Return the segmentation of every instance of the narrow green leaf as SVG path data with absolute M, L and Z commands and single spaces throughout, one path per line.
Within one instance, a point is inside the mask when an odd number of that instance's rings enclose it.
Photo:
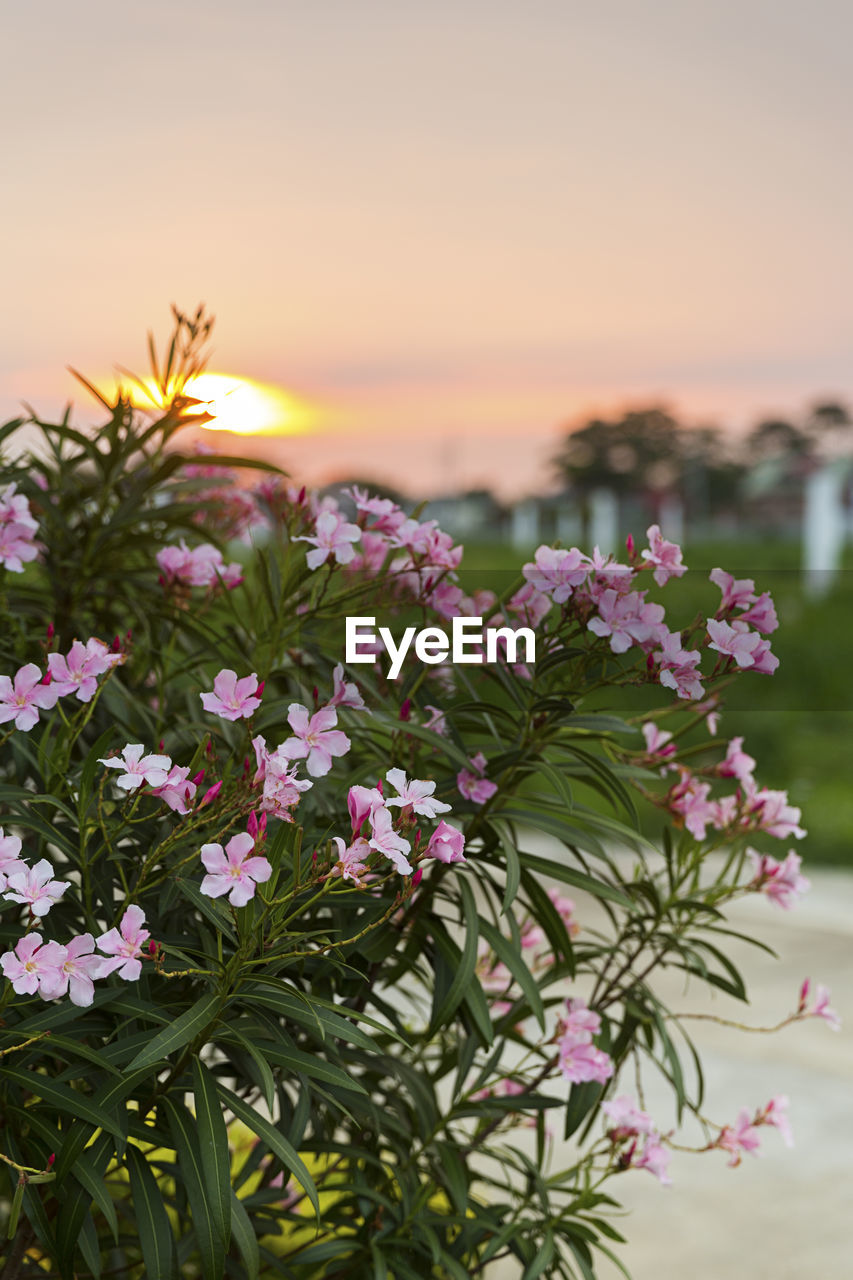
M 218 1090 L 223 1100 L 236 1117 L 241 1120 L 266 1144 L 269 1149 L 295 1177 L 305 1191 L 319 1219 L 320 1208 L 317 1190 L 310 1173 L 298 1153 L 276 1127 L 264 1118 L 252 1107 L 236 1094 L 222 1084 L 217 1083 Z
M 220 1007 L 220 997 L 214 993 L 207 993 L 192 1006 L 155 1036 L 146 1047 L 142 1049 L 128 1065 L 127 1071 L 149 1066 L 166 1058 L 171 1053 L 181 1048 L 201 1035 L 213 1022 Z
M 128 1145 L 125 1158 L 129 1174 L 137 1230 L 145 1268 L 146 1280 L 172 1280 L 174 1242 L 170 1223 L 161 1192 L 142 1152 L 135 1145 Z
M 204 1280 L 222 1280 L 225 1258 L 225 1243 L 217 1225 L 213 1206 L 209 1202 L 194 1118 L 184 1107 L 180 1107 L 166 1098 L 162 1103 L 176 1149 L 178 1169 L 189 1201 L 193 1229 L 198 1244 Z
M 246 1280 L 258 1280 L 260 1261 L 258 1241 L 250 1218 L 243 1203 L 232 1190 L 230 1194 L 231 1198 L 231 1218 L 233 1239 L 245 1265 L 246 1273 Z
M 231 1236 L 231 1201 L 230 1156 L 227 1131 L 214 1077 L 196 1056 L 192 1062 L 193 1084 L 199 1149 L 201 1157 L 203 1175 L 215 1223 L 224 1243 L 227 1252 Z

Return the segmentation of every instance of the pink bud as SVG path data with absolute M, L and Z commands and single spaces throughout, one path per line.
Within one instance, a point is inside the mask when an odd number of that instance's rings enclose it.
M 316 685 L 313 688 L 312 693 L 313 699 L 315 704 L 319 701 L 319 691 Z
M 151 958 L 155 958 L 157 954 L 158 948 L 157 944 L 154 940 L 150 940 L 148 946 L 148 953 Z
M 302 505 L 305 500 L 307 491 L 305 486 L 303 485 L 300 490 L 297 500 L 298 505 Z
M 159 742 L 158 749 L 161 753 L 163 751 L 164 747 L 164 740 L 161 739 Z
M 419 866 L 415 871 L 412 877 L 412 889 L 416 888 L 419 884 L 423 876 L 423 870 Z
M 203 796 L 199 807 L 202 807 L 211 802 L 217 797 L 223 785 L 223 781 L 220 780 L 208 789 Z
M 111 645 L 111 652 L 116 653 L 121 652 L 121 644 L 120 637 L 116 635 Z
M 798 1013 L 804 1012 L 807 1006 L 810 994 L 811 986 L 811 980 L 807 977 L 802 983 L 799 996 Z
M 52 680 L 52 674 L 49 670 L 43 678 L 41 682 L 44 685 L 49 685 Z
M 52 642 L 55 634 L 55 630 L 54 625 L 50 623 L 47 628 L 47 641 Z
M 408 721 L 410 717 L 412 703 L 410 698 L 406 698 L 400 707 L 399 718 L 402 721 Z
M 266 681 L 261 681 L 258 686 L 256 694 L 257 698 L 261 698 L 264 690 Z
M 203 780 L 205 775 L 205 771 L 206 770 L 202 769 L 195 775 L 190 780 L 193 785 L 199 786 Z
M 56 1153 L 51 1153 L 48 1158 L 47 1164 L 46 1166 L 47 1170 L 51 1170 L 56 1160 Z
M 383 789 L 383 780 L 379 779 L 376 784 L 376 789 L 379 791 L 380 795 L 384 794 Z
M 629 557 L 634 556 L 635 546 L 633 535 L 629 533 L 626 539 L 626 549 Z

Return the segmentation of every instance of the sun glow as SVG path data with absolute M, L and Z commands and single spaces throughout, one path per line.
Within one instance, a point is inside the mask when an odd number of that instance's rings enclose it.
M 201 402 L 189 412 L 210 414 L 212 420 L 199 424 L 208 430 L 229 432 L 241 435 L 281 435 L 298 434 L 310 430 L 314 416 L 312 410 L 303 402 L 274 386 L 236 376 L 210 372 L 204 372 L 189 379 L 183 389 L 184 394 Z M 152 380 L 146 380 L 145 387 L 152 404 L 159 405 L 162 399 Z

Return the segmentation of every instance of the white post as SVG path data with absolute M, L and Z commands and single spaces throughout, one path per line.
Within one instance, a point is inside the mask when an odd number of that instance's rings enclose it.
M 532 498 L 518 503 L 513 507 L 511 515 L 511 540 L 514 547 L 526 550 L 538 542 L 539 536 L 539 514 L 538 505 Z
M 674 494 L 668 494 L 662 500 L 660 510 L 660 526 L 662 535 L 666 540 L 681 544 L 684 536 L 684 510 L 681 498 Z
M 829 589 L 839 569 L 844 541 L 845 521 L 842 500 L 844 469 L 836 464 L 826 466 L 808 476 L 806 481 L 803 522 L 803 566 L 805 570 L 805 585 L 807 593 L 813 597 L 824 595 Z
M 618 526 L 618 501 L 616 495 L 609 489 L 596 489 L 590 493 L 590 526 L 589 531 L 590 549 L 597 545 L 603 554 L 615 553 L 617 546 L 619 533 Z

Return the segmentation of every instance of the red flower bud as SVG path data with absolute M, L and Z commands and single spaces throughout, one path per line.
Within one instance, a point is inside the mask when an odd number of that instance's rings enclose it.
M 410 717 L 412 702 L 410 698 L 406 698 L 400 707 L 399 718 L 402 721 L 408 721 Z
M 203 780 L 205 775 L 205 770 L 203 769 L 196 774 L 190 780 L 193 785 L 199 786 Z
M 315 685 L 312 691 L 313 698 L 315 705 L 319 699 L 319 691 L 317 686 Z
M 261 698 L 264 690 L 266 681 L 264 680 L 259 683 L 256 694 L 257 698 Z
M 423 870 L 419 866 L 415 871 L 412 877 L 412 889 L 416 888 L 419 884 L 423 876 Z
M 51 1170 L 56 1160 L 56 1152 L 50 1154 L 47 1161 L 46 1168 L 48 1171 Z
M 52 642 L 55 634 L 55 630 L 54 625 L 50 623 L 47 628 L 47 641 Z
M 156 957 L 158 949 L 158 944 L 154 940 L 150 940 L 148 946 L 148 952 L 150 957 L 152 958 Z

